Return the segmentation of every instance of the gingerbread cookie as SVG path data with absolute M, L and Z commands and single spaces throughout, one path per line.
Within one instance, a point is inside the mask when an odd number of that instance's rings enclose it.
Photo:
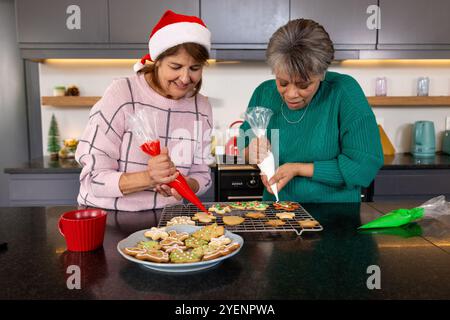
M 208 210 L 210 212 L 214 212 L 218 214 L 224 214 L 228 212 L 231 212 L 231 208 L 228 206 L 227 205 L 215 204 L 216 205 L 212 205 Z
M 268 204 L 262 203 L 258 201 L 251 201 L 246 203 L 246 209 L 249 210 L 265 211 L 269 206 Z
M 277 219 L 272 219 L 274 220 L 269 220 L 264 224 L 274 227 L 276 227 L 285 225 L 285 222 L 281 220 Z
M 233 241 L 229 238 L 225 237 L 225 235 L 223 235 L 217 238 L 212 238 L 209 244 L 211 246 L 224 246 L 229 244 Z
M 161 247 L 161 246 L 158 241 L 142 241 L 138 243 L 138 248 L 143 248 L 141 249 L 147 250 L 160 249 Z
M 273 203 L 274 208 L 278 210 L 293 211 L 301 207 L 300 206 L 298 203 L 289 201 L 279 201 L 281 202 L 277 202 Z
M 203 260 L 203 261 L 207 261 L 212 260 L 218 258 L 222 256 L 225 256 L 231 253 L 236 250 L 240 247 L 240 244 L 236 243 L 232 243 L 224 247 L 214 250 L 208 251 L 204 251 Z
M 175 250 L 179 250 L 183 251 L 187 249 L 187 246 L 176 244 L 172 244 L 174 245 L 167 246 L 163 246 L 162 248 L 165 252 L 170 253 Z
M 231 202 L 233 203 L 229 203 L 229 205 L 232 209 L 243 210 L 246 208 L 246 202 Z
M 132 256 L 136 256 L 138 254 L 142 254 L 146 252 L 147 251 L 143 248 L 137 247 L 126 247 L 128 248 L 124 248 L 123 251 L 126 254 Z
M 215 223 L 210 225 L 209 225 L 202 228 L 202 229 L 198 230 L 192 234 L 193 237 L 207 241 L 209 241 L 213 238 L 216 238 L 221 236 L 224 235 L 224 231 L 225 231 L 223 226 L 219 226 Z
M 196 221 L 197 220 L 200 222 L 205 223 L 209 223 L 214 221 L 215 219 L 216 221 L 216 217 L 211 214 L 207 214 L 203 212 L 197 212 L 192 219 Z
M 173 217 L 168 223 L 167 221 L 167 226 L 178 225 L 195 225 L 195 222 L 188 216 L 176 216 L 178 217 Z
M 145 232 L 144 235 L 145 237 L 150 238 L 155 241 L 158 240 L 162 239 L 166 239 L 169 235 L 168 234 L 165 230 L 167 228 L 163 227 L 161 228 L 153 227 L 150 230 Z
M 238 216 L 224 216 L 222 219 L 224 223 L 224 224 L 232 226 L 238 225 L 244 222 L 245 220 L 245 218 Z
M 307 219 L 305 220 L 298 221 L 298 224 L 303 228 L 313 228 L 319 226 L 319 222 L 313 219 Z
M 267 216 L 263 213 L 259 212 L 248 212 L 244 215 L 247 217 L 254 219 L 261 219 L 266 217 Z
M 208 244 L 208 241 L 197 238 L 191 236 L 185 240 L 185 245 L 190 248 L 195 248 L 203 246 Z
M 195 251 L 189 251 L 175 250 L 170 253 L 170 261 L 174 263 L 190 263 L 197 262 L 201 261 L 202 256 L 199 252 Z
M 147 251 L 144 253 L 140 253 L 135 256 L 137 259 L 146 261 L 162 263 L 169 262 L 169 254 L 161 250 L 149 250 L 151 251 Z
M 295 217 L 295 213 L 289 212 L 280 212 L 282 213 L 277 213 L 276 216 L 277 217 L 280 219 L 285 220 L 289 220 L 294 218 Z

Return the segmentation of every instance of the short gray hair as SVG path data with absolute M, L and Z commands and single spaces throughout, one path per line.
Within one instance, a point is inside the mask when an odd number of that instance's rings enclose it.
M 329 35 L 325 30 L 322 25 L 312 20 L 306 19 L 297 19 L 288 22 L 287 24 L 281 27 L 274 33 L 270 39 L 266 53 L 267 62 L 273 71 L 279 71 L 287 73 L 290 77 L 294 78 L 300 76 L 300 78 L 307 81 L 314 75 L 324 75 L 334 57 L 334 47 Z

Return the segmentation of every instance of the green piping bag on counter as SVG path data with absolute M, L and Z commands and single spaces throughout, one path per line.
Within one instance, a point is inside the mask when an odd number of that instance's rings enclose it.
M 412 209 L 405 209 L 403 208 L 394 210 L 358 228 L 359 229 L 386 228 L 390 228 L 399 227 L 424 218 L 437 218 L 440 216 L 450 214 L 450 205 L 446 201 L 444 196 L 439 196 L 429 200 L 420 206 Z

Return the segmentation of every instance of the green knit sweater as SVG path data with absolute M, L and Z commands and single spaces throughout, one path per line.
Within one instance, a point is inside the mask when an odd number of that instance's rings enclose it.
M 268 137 L 271 142 L 273 154 L 279 159 L 280 166 L 286 163 L 314 163 L 314 173 L 312 178 L 295 176 L 279 193 L 280 200 L 287 200 L 303 202 L 360 202 L 361 186 L 367 187 L 372 181 L 383 164 L 383 156 L 378 127 L 373 113 L 362 90 L 356 80 L 347 75 L 331 72 L 327 72 L 325 77 L 308 107 L 300 110 L 290 110 L 283 101 L 277 90 L 275 80 L 265 81 L 256 88 L 249 103 L 248 108 L 259 106 L 270 108 L 274 112 L 268 127 Z M 244 122 L 240 128 L 249 136 L 251 131 L 248 123 Z M 275 200 L 275 197 L 265 190 L 263 200 Z M 287 122 L 285 117 L 292 122 L 300 119 L 305 111 L 305 116 L 299 123 L 293 124 Z M 272 129 L 278 129 L 278 144 L 275 133 Z M 249 139 L 245 139 L 245 146 L 248 146 Z M 283 108 L 284 118 L 280 109 Z

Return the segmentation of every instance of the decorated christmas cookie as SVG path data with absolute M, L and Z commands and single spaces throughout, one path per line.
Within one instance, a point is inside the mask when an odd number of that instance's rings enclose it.
M 163 227 L 163 228 L 152 227 L 150 230 L 145 232 L 144 235 L 146 237 L 156 241 L 156 240 L 165 239 L 169 236 L 167 232 L 164 230 L 167 229 Z
M 296 209 L 300 208 L 300 206 L 299 204 L 295 202 L 285 201 L 279 201 L 281 202 L 277 202 L 273 203 L 274 208 L 278 210 L 293 211 L 297 210 Z
M 228 212 L 231 212 L 231 208 L 228 206 L 226 205 L 216 204 L 212 206 L 207 210 L 210 212 L 214 212 L 218 214 L 224 214 Z
M 182 225 L 195 225 L 195 222 L 188 216 L 176 216 L 178 217 L 173 217 L 168 223 L 167 221 L 167 226 L 177 225 L 181 224 Z

